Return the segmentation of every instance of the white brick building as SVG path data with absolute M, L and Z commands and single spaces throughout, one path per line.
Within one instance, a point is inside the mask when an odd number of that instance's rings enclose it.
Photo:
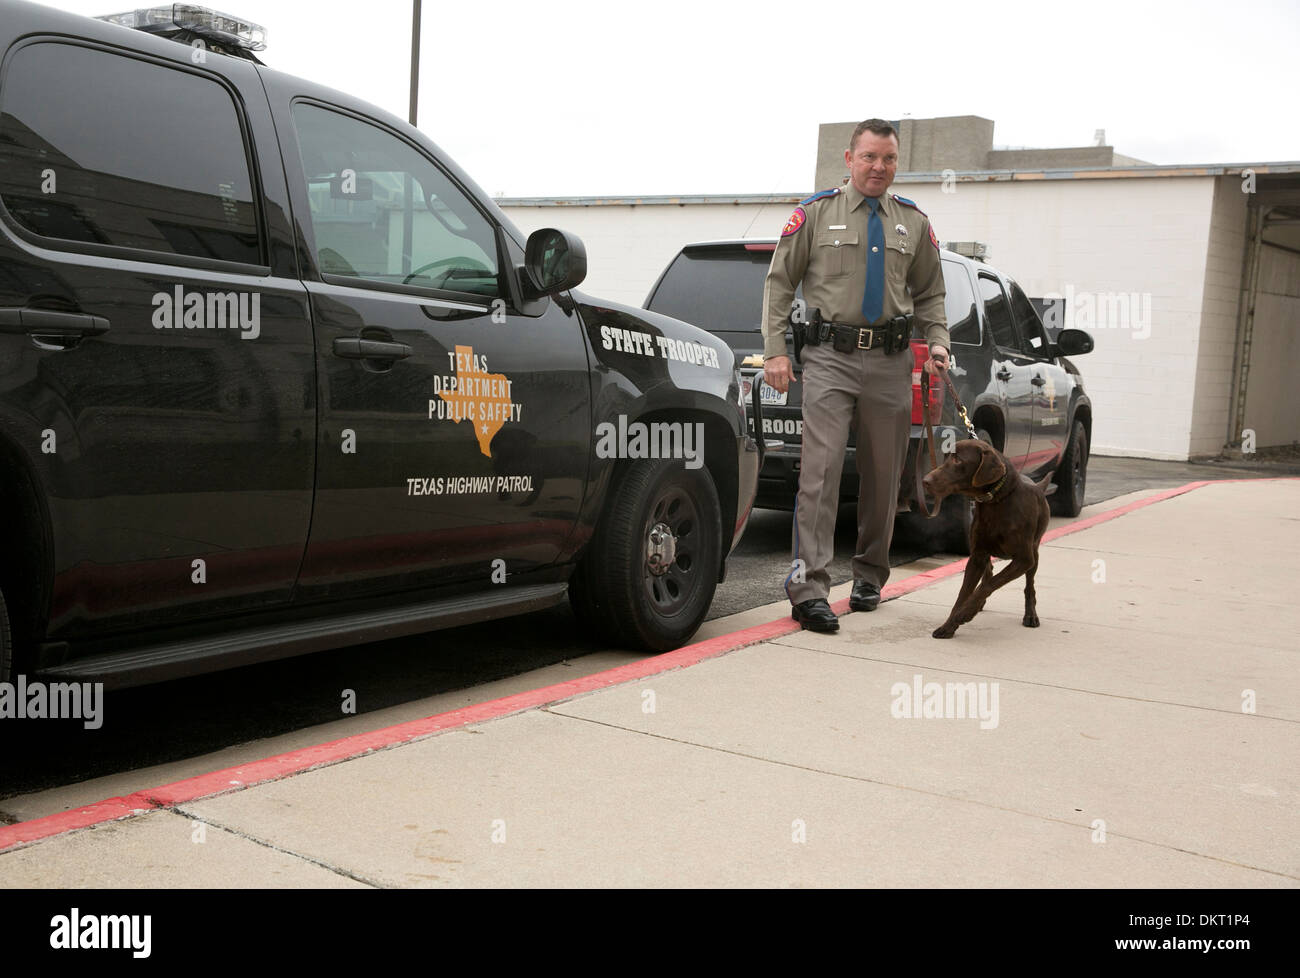
M 1066 324 L 1089 329 L 1096 341 L 1095 352 L 1077 359 L 1094 405 L 1093 452 L 1178 460 L 1217 453 L 1252 428 L 1258 448 L 1300 442 L 1300 392 L 1294 365 L 1300 361 L 1300 163 L 1241 166 L 1126 167 L 1093 170 L 990 171 L 900 174 L 892 190 L 917 202 L 945 241 L 981 241 L 989 246 L 989 262 L 1018 280 L 1029 295 L 1067 297 Z M 682 245 L 697 240 L 776 236 L 801 195 L 739 197 L 504 199 L 497 202 L 526 231 L 553 225 L 576 232 L 587 245 L 590 272 L 584 291 L 639 306 L 660 273 Z M 1242 395 L 1237 376 L 1244 377 L 1244 410 L 1237 410 Z

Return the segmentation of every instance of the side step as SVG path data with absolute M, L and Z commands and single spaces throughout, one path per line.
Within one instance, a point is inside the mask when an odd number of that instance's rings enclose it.
M 546 609 L 564 601 L 567 590 L 566 582 L 497 588 L 485 593 L 429 601 L 424 603 L 262 627 L 220 635 L 153 645 L 116 653 L 103 653 L 72 660 L 40 671 L 41 678 L 103 682 L 109 690 L 193 676 L 212 671 L 459 626 Z

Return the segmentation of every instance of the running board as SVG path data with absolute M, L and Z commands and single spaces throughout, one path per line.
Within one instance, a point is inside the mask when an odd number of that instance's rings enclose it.
M 280 659 L 350 645 L 368 643 L 542 610 L 564 602 L 568 584 L 563 582 L 513 587 L 499 587 L 490 592 L 436 600 L 412 605 L 255 628 L 210 637 L 190 639 L 143 647 L 129 651 L 92 655 L 40 670 L 42 678 L 103 682 L 109 690 L 193 676 L 212 671 Z

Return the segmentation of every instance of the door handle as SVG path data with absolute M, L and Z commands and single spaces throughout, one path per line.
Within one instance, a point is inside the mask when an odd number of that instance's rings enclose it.
M 1004 381 L 1009 381 L 1011 378 L 1011 372 L 1004 366 L 1000 366 L 996 374 L 997 379 Z
M 83 313 L 24 307 L 0 307 L 0 333 L 22 333 L 71 337 L 99 336 L 109 330 L 109 320 L 104 317 Z
M 341 337 L 333 340 L 333 351 L 336 356 L 351 359 L 375 359 L 394 360 L 408 358 L 412 352 L 410 345 L 393 341 L 384 341 L 351 337 Z
M 1041 375 L 1035 375 L 1031 380 L 1031 384 L 1038 387 L 1041 387 L 1045 385 L 1045 378 Z

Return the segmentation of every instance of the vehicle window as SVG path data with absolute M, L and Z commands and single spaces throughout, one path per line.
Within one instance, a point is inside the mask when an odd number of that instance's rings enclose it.
M 194 73 L 74 45 L 49 42 L 21 47 L 8 67 L 0 105 L 0 199 L 16 224 L 42 237 L 254 264 L 263 263 L 246 143 L 234 101 L 224 86 Z
M 946 291 L 945 312 L 952 344 L 978 346 L 982 344 L 981 328 L 974 297 L 967 272 L 963 266 L 956 262 L 944 261 L 942 267 Z
M 1049 346 L 1041 321 L 1034 307 L 1017 283 L 1010 281 L 1012 310 L 1021 335 L 1027 343 L 1029 352 L 1040 358 L 1047 358 Z
M 996 279 L 981 274 L 979 280 L 981 299 L 984 305 L 985 315 L 990 327 L 995 344 L 1002 348 L 1015 351 L 1020 349 L 1020 343 L 1012 318 L 1009 303 L 1003 289 Z
M 316 257 L 321 273 L 445 291 L 495 296 L 500 293 L 495 235 L 491 224 L 439 168 L 407 142 L 380 128 L 334 111 L 301 102 L 293 111 L 307 186 Z
M 723 339 L 734 349 L 762 347 L 761 328 L 763 309 L 764 281 L 771 262 L 772 250 L 746 250 L 743 245 L 725 248 L 687 249 L 674 259 L 647 304 L 648 309 L 706 329 Z

